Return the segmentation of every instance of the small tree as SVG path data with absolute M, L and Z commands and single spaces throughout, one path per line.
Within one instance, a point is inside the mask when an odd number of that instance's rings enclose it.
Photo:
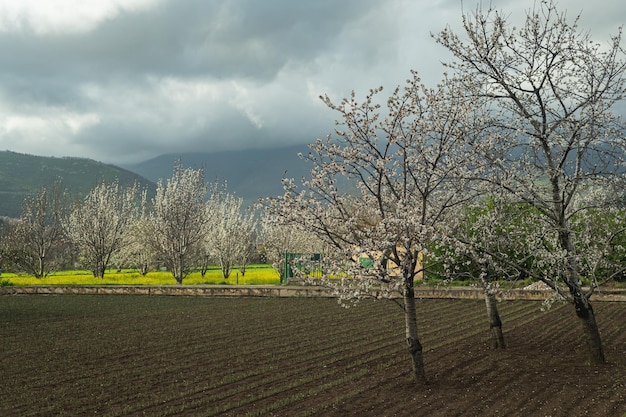
M 624 147 L 623 125 L 610 110 L 624 95 L 626 65 L 621 44 L 621 32 L 604 45 L 591 41 L 589 34 L 578 30 L 578 16 L 571 24 L 551 1 L 542 3 L 527 13 L 525 25 L 518 29 L 508 24 L 505 14 L 490 9 L 463 16 L 464 38 L 447 29 L 437 35 L 437 41 L 451 51 L 455 59 L 449 65 L 464 81 L 464 93 L 491 114 L 483 119 L 490 131 L 468 142 L 472 148 L 470 153 L 484 157 L 486 169 L 474 172 L 475 177 L 480 177 L 492 195 L 527 204 L 534 209 L 542 228 L 535 231 L 533 240 L 540 242 L 543 249 L 542 266 L 547 273 L 538 277 L 571 303 L 584 328 L 591 358 L 596 364 L 605 362 L 601 339 L 590 299 L 593 291 L 584 291 L 581 284 L 581 266 L 585 257 L 578 249 L 586 238 L 574 228 L 575 219 L 601 206 L 608 207 L 615 204 L 614 197 L 619 197 L 624 184 Z
M 329 246 L 329 255 L 325 258 L 326 275 L 351 277 L 341 281 L 340 289 L 342 297 L 358 298 L 388 291 L 400 291 L 402 295 L 407 346 L 411 357 L 415 379 L 422 384 L 426 382 L 422 346 L 418 336 L 414 280 L 423 270 L 422 255 L 445 229 L 447 211 L 473 198 L 472 192 L 462 180 L 468 159 L 463 140 L 473 129 L 472 104 L 464 101 L 451 79 L 434 89 L 428 89 L 420 84 L 419 78 L 414 71 L 404 90 L 396 89 L 387 100 L 387 113 L 382 115 L 376 99 L 382 88 L 372 90 L 361 104 L 357 102 L 354 94 L 335 105 L 327 96 L 321 99 L 342 117 L 335 135 L 314 143 L 307 158 L 313 165 L 310 179 L 303 181 L 301 191 L 292 179 L 285 181 L 285 194 L 267 207 L 270 214 L 282 218 L 284 224 L 293 224 L 316 235 Z M 340 184 L 354 186 L 356 191 L 350 194 L 341 191 Z M 359 258 L 369 258 L 372 267 L 364 267 Z
M 266 213 L 261 217 L 260 244 L 269 262 L 271 262 L 275 271 L 279 273 L 282 283 L 286 278 L 284 275 L 284 263 L 286 254 L 295 254 L 310 255 L 323 252 L 323 245 L 320 239 L 314 234 L 295 225 L 291 225 L 287 226 L 280 223 L 280 219 L 273 218 Z
M 151 234 L 149 243 L 159 258 L 171 272 L 175 279 L 177 284 L 182 284 L 184 278 L 189 274 L 195 262 L 199 262 L 199 256 L 202 242 L 205 237 L 208 218 L 205 203 L 207 189 L 203 169 L 184 168 L 179 160 L 175 165 L 172 177 L 165 182 L 161 180 L 158 185 L 150 219 Z
M 150 218 L 150 208 L 148 204 L 146 191 L 142 193 L 140 214 L 134 220 L 130 227 L 130 242 L 124 249 L 120 256 L 120 263 L 132 267 L 138 268 L 143 276 L 147 274 L 157 259 L 157 255 L 153 247 L 150 243 L 154 232 Z
M 258 256 L 258 236 L 259 222 L 257 216 L 254 212 L 249 212 L 247 213 L 242 213 L 242 220 L 238 232 L 239 236 L 240 248 L 237 264 L 242 276 L 245 276 L 248 265 Z
M 242 269 L 242 273 L 245 274 L 245 267 L 250 260 L 255 248 L 257 222 L 254 213 L 245 213 L 242 208 L 244 200 L 224 191 L 214 193 L 212 197 L 213 203 L 213 218 L 207 238 L 206 245 L 216 262 L 220 265 L 223 277 L 227 279 L 235 266 L 239 265 Z
M 13 231 L 17 222 L 17 219 L 1 216 L 0 217 L 0 270 L 9 270 L 15 266 L 13 260 Z
M 61 220 L 64 214 L 65 204 L 64 194 L 61 188 L 61 184 L 58 180 L 50 189 L 43 187 L 35 194 L 27 197 L 23 201 L 21 214 L 9 238 L 10 250 L 12 261 L 19 269 L 39 278 L 47 276 L 50 272 L 56 268 L 64 243 L 64 235 Z
M 76 202 L 63 222 L 65 232 L 82 257 L 93 272 L 94 277 L 103 277 L 113 255 L 119 253 L 130 241 L 130 227 L 136 215 L 137 207 L 137 185 L 121 189 L 117 180 L 110 183 L 103 182 L 91 190 L 85 198 Z
M 529 212 L 532 208 L 522 205 L 514 204 L 492 198 L 478 199 L 468 206 L 460 208 L 451 219 L 451 231 L 446 240 L 435 244 L 439 264 L 444 266 L 435 267 L 437 273 L 448 279 L 453 280 L 458 278 L 473 281 L 483 289 L 492 340 L 494 348 L 504 348 L 505 344 L 502 321 L 498 311 L 498 297 L 507 289 L 503 287 L 502 282 L 514 282 L 528 276 L 527 270 L 532 269 L 533 252 L 525 240 L 525 230 L 535 227 Z M 520 270 L 516 265 L 523 265 L 525 270 Z M 446 244 L 451 240 L 457 240 L 452 244 Z M 501 256 L 492 256 L 495 252 Z

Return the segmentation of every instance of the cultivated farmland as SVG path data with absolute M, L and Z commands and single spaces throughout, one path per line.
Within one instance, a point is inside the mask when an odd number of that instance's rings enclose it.
M 192 297 L 71 295 L 63 296 L 0 296 L 0 416 L 91 415 L 209 416 L 218 415 L 343 416 L 348 415 L 401 416 L 623 416 L 626 410 L 626 303 L 595 303 L 609 364 L 601 366 L 585 364 L 586 347 L 575 339 L 582 333 L 569 305 L 556 305 L 548 312 L 540 312 L 540 302 L 508 301 L 500 305 L 508 347 L 505 351 L 491 351 L 483 302 L 474 300 L 418 300 L 418 316 L 430 384 L 424 388 L 410 382 L 410 362 L 403 343 L 403 313 L 398 305 L 390 301 L 365 302 L 346 311 L 332 299 L 272 298 L 214 298 Z M 560 358 L 560 352 L 573 350 L 581 359 L 573 363 Z

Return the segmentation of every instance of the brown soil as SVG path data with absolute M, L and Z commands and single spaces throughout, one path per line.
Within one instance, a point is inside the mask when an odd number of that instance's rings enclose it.
M 367 415 L 378 416 L 596 416 L 626 416 L 626 345 L 622 336 L 621 346 L 612 345 L 608 351 L 609 363 L 601 366 L 586 364 L 584 350 L 574 338 L 564 335 L 552 340 L 540 340 L 550 338 L 545 333 L 538 337 L 529 327 L 506 335 L 509 348 L 496 352 L 478 338 L 437 350 L 427 355 L 427 367 L 431 381 L 427 387 L 417 387 L 408 381 L 409 373 L 373 375 L 372 387 L 363 392 L 362 396 L 340 403 L 328 416 L 364 415 L 362 410 L 367 410 Z
M 580 339 L 582 331 L 570 305 L 556 306 L 542 313 L 538 302 L 512 301 L 499 304 L 508 348 L 498 351 L 490 348 L 488 326 L 483 302 L 472 300 L 418 300 L 418 314 L 429 384 L 417 387 L 410 377 L 410 361 L 404 346 L 402 309 L 390 301 L 368 302 L 345 311 L 330 299 L 282 299 L 121 296 L 9 296 L 0 298 L 0 393 L 0 415 L 153 415 L 402 416 L 626 416 L 626 303 L 595 303 L 608 364 L 591 366 L 586 360 L 586 348 Z

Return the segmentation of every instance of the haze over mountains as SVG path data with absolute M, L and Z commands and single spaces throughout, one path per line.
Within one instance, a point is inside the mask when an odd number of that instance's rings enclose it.
M 281 179 L 285 176 L 298 179 L 306 175 L 311 166 L 297 156 L 299 152 L 305 153 L 309 151 L 306 144 L 272 149 L 254 149 L 208 153 L 188 153 L 163 155 L 140 163 L 117 166 L 81 158 L 60 158 L 35 156 L 6 151 L 0 152 L 0 216 L 15 217 L 19 216 L 22 200 L 27 194 L 35 192 L 43 186 L 50 186 L 57 178 L 61 178 L 64 186 L 74 195 L 84 194 L 101 181 L 111 181 L 116 177 L 123 186 L 138 181 L 140 185 L 153 193 L 159 180 L 171 177 L 175 161 L 180 160 L 184 167 L 205 168 L 207 182 L 226 181 L 228 191 L 244 199 L 244 205 L 251 205 L 260 197 L 276 196 L 282 193 Z
M 260 197 L 276 196 L 283 193 L 281 180 L 283 176 L 292 177 L 298 179 L 307 174 L 310 168 L 309 164 L 299 158 L 298 153 L 307 153 L 309 148 L 305 145 L 293 146 L 269 149 L 253 149 L 207 153 L 166 154 L 137 164 L 124 165 L 124 168 L 140 175 L 155 183 L 161 179 L 171 177 L 174 165 L 177 160 L 181 161 L 184 167 L 204 168 L 207 182 L 212 182 L 216 180 L 221 182 L 226 181 L 228 191 L 244 199 L 246 205 L 251 204 Z

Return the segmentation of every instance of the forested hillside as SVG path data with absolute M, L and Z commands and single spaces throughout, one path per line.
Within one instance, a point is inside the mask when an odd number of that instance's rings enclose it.
M 244 199 L 245 205 L 253 204 L 259 197 L 275 196 L 282 193 L 281 177 L 285 176 L 299 179 L 308 172 L 311 166 L 299 158 L 298 152 L 306 153 L 309 148 L 305 145 L 299 145 L 272 149 L 253 149 L 208 153 L 167 154 L 142 162 L 121 167 L 83 158 L 65 157 L 61 158 L 36 156 L 6 151 L 0 152 L 0 216 L 15 217 L 19 215 L 22 200 L 26 194 L 52 184 L 56 178 L 61 178 L 63 186 L 74 195 L 83 194 L 102 180 L 110 181 L 117 177 L 123 186 L 138 181 L 141 186 L 153 191 L 159 179 L 171 178 L 174 163 L 180 159 L 185 167 L 204 168 L 207 182 L 219 181 L 226 182 L 229 191 Z
M 83 195 L 101 181 L 111 181 L 117 178 L 121 185 L 129 185 L 137 181 L 141 188 L 146 188 L 152 193 L 155 188 L 154 183 L 134 173 L 116 166 L 103 163 L 88 159 L 67 157 L 63 158 L 45 157 L 23 154 L 3 150 L 0 154 L 0 216 L 17 217 L 20 211 L 22 201 L 25 195 L 36 191 L 43 186 L 50 186 L 57 178 L 61 179 L 63 188 L 67 189 L 72 195 Z

